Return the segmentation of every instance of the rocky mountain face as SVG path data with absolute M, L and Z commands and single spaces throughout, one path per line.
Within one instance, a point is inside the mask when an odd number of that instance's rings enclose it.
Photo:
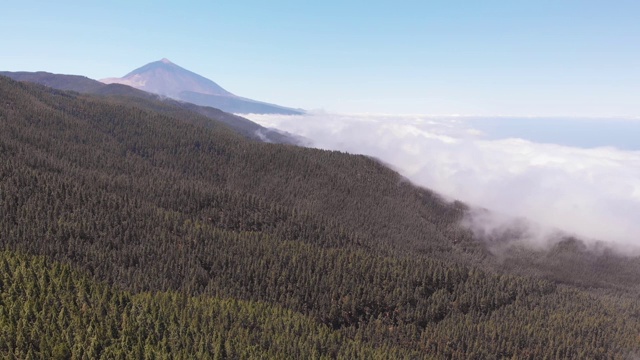
M 294 109 L 245 98 L 232 94 L 213 81 L 179 66 L 166 59 L 144 65 L 120 78 L 109 78 L 100 80 L 106 84 L 117 83 L 127 85 L 144 91 L 203 106 L 215 107 L 227 112 L 238 113 L 285 114 L 299 114 L 304 112 L 299 109 Z

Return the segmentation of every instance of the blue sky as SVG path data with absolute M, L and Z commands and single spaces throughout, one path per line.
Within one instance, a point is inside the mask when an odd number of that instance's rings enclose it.
M 228 90 L 243 96 L 288 106 L 346 112 L 545 116 L 640 117 L 640 2 L 633 0 L 592 1 L 588 0 L 418 1 L 191 1 L 187 3 L 172 1 L 53 1 L 11 0 L 2 5 L 0 70 L 18 70 L 81 74 L 95 79 L 123 75 L 137 67 L 165 57 L 182 66 L 212 79 Z

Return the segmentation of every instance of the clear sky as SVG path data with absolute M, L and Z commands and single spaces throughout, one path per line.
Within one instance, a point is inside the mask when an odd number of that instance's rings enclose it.
M 563 0 L 333 1 L 130 1 L 8 0 L 0 8 L 0 70 L 44 71 L 85 75 L 96 79 L 123 75 L 137 67 L 165 57 L 177 64 L 211 79 L 228 90 L 242 96 L 293 107 L 343 112 L 369 112 L 481 115 L 572 116 L 640 116 L 640 0 Z

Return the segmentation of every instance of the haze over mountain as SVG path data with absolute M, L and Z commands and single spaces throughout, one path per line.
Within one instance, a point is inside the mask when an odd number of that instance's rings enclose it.
M 190 102 L 198 105 L 214 107 L 227 112 L 238 113 L 283 114 L 302 114 L 304 111 L 258 101 L 238 96 L 224 89 L 213 81 L 179 66 L 165 58 L 159 61 L 153 62 L 132 71 L 121 78 L 110 78 L 99 80 L 104 83 L 109 84 L 115 83 L 127 85 L 145 91 L 179 100 Z
M 249 118 L 267 128 L 272 127 L 307 139 L 310 146 L 372 156 L 388 164 L 415 183 L 469 204 L 484 207 L 498 213 L 524 218 L 548 228 L 544 231 L 529 229 L 528 242 L 536 246 L 543 246 L 553 239 L 557 228 L 593 242 L 599 240 L 617 244 L 627 252 L 638 253 L 640 228 L 640 152 L 633 150 L 632 138 L 640 129 L 640 122 L 621 119 L 588 120 L 548 119 L 492 119 L 409 115 L 337 114 L 318 112 L 300 116 L 253 115 Z M 490 219 L 482 215 L 475 223 L 485 232 L 503 228 L 509 222 L 497 217 Z M 618 149 L 615 142 L 607 142 L 607 133 L 618 139 L 623 147 Z M 624 131 L 628 132 L 628 140 L 623 137 Z M 599 147 L 587 147 L 595 142 Z M 492 131 L 492 127 L 504 132 Z

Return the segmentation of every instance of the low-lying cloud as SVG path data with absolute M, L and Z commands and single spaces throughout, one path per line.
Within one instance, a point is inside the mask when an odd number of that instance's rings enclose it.
M 313 147 L 370 155 L 387 163 L 414 183 L 434 190 L 452 199 L 458 199 L 474 206 L 484 207 L 506 218 L 516 217 L 529 219 L 547 230 L 535 230 L 539 234 L 547 234 L 559 229 L 583 238 L 636 246 L 640 245 L 640 151 L 625 151 L 610 147 L 586 149 L 553 144 L 542 144 L 520 139 L 491 140 L 464 118 L 445 117 L 373 115 L 344 115 L 320 113 L 296 116 L 264 115 L 249 115 L 250 119 L 264 126 L 274 128 L 307 138 Z M 493 218 L 475 222 L 476 230 L 489 232 L 501 227 L 504 222 Z M 545 236 L 536 236 L 540 242 Z

